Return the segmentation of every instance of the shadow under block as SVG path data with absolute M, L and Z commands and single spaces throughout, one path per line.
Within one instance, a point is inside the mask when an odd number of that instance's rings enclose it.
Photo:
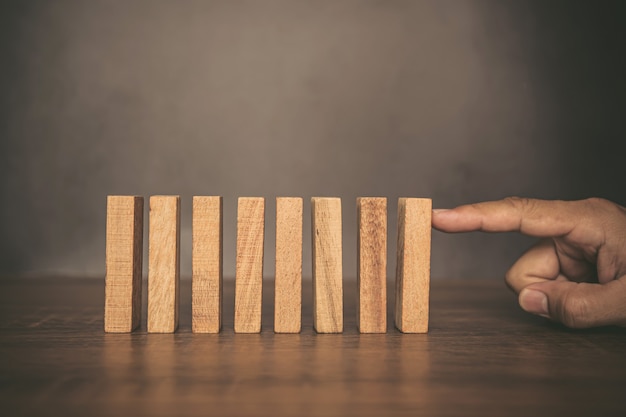
M 302 234 L 303 220 L 302 216 L 303 208 L 302 198 L 278 197 L 276 201 L 276 244 L 274 322 L 274 332 L 279 333 L 299 333 L 301 329 L 302 289 Z
M 238 333 L 259 333 L 261 329 L 261 321 L 263 266 L 264 240 L 264 214 L 265 202 L 264 198 L 240 197 L 238 201 L 237 230 L 236 270 L 235 283 L 235 298 L 234 331 Z
M 223 286 L 223 265 L 222 261 L 223 243 L 223 198 L 216 196 L 193 196 L 192 231 L 192 332 L 197 333 L 219 333 L 222 322 Z
M 180 210 L 180 196 L 150 196 L 149 234 L 149 259 L 148 282 L 148 306 L 147 329 L 148 333 L 173 333 L 178 325 L 179 294 Z
M 359 197 L 357 201 L 357 274 L 358 297 L 357 306 L 357 326 L 361 333 L 386 333 L 387 328 L 386 283 L 387 237 L 387 198 L 381 198 Z
M 316 333 L 341 333 L 343 329 L 342 246 L 342 223 L 341 202 L 340 198 L 330 198 L 314 197 L 311 201 L 312 229 L 313 299 L 313 320 Z
M 104 324 L 104 332 L 121 333 L 129 333 L 139 326 L 141 315 L 142 259 L 143 247 L 143 198 L 136 196 L 107 196 L 107 202 L 105 299 Z
M 430 273 L 431 230 L 432 203 L 431 199 L 400 198 L 398 205 L 398 231 L 397 254 L 396 287 L 396 300 L 395 323 L 397 328 L 404 333 L 428 333 L 429 307 Z

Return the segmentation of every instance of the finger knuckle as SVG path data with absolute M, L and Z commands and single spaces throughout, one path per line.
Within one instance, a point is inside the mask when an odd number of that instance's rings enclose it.
M 509 288 L 518 293 L 522 290 L 523 285 L 522 283 L 524 275 L 523 274 L 516 265 L 513 265 L 505 274 L 504 278 L 506 283 Z
M 582 295 L 576 292 L 572 292 L 563 300 L 560 313 L 562 323 L 568 327 L 573 328 L 586 328 L 593 325 L 590 309 L 590 305 L 588 299 Z
M 519 216 L 519 222 L 518 229 L 522 230 L 524 226 L 524 222 L 525 218 L 532 217 L 536 217 L 538 214 L 539 208 L 536 200 L 527 198 L 517 197 L 506 197 L 505 202 L 512 206 L 513 210 L 517 212 Z
M 509 287 L 510 288 L 514 289 L 514 285 L 513 285 L 516 280 L 515 279 L 516 275 L 515 272 L 510 269 L 505 273 L 505 282 Z
M 614 205 L 615 204 L 606 199 L 598 197 L 592 197 L 585 200 L 584 201 L 593 206 L 600 207 L 610 207 Z
M 504 199 L 504 202 L 516 207 L 526 204 L 526 198 L 524 198 L 517 196 L 509 196 Z
M 602 219 L 608 222 L 612 222 L 615 221 L 619 222 L 623 222 L 624 215 L 626 212 L 624 208 L 613 202 L 609 200 L 602 198 L 597 197 L 593 197 L 582 201 L 586 205 L 588 211 L 597 215 L 601 215 Z
M 513 281 L 514 277 L 514 273 L 510 268 L 505 274 L 505 282 L 507 282 L 509 284 Z
M 534 208 L 534 204 L 532 199 L 515 196 L 511 196 L 504 199 L 505 202 L 510 205 L 514 208 L 522 212 L 526 212 Z

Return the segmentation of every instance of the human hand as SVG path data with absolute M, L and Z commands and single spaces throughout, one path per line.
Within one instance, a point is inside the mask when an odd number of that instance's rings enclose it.
M 434 210 L 432 219 L 433 227 L 440 231 L 456 233 L 473 231 L 496 232 L 518 232 L 541 239 L 515 262 L 506 275 L 506 282 L 519 296 L 519 304 L 525 311 L 551 319 L 572 328 L 584 328 L 607 325 L 617 325 L 626 326 L 626 209 L 610 201 L 596 198 L 578 201 L 552 201 L 518 198 L 507 198 L 500 201 L 486 202 L 462 206 L 448 210 Z

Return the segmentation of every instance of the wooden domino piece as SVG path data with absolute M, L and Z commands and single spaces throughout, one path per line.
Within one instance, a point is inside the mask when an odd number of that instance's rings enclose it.
M 387 198 L 362 197 L 357 199 L 357 281 L 358 291 L 357 314 L 357 326 L 361 333 L 385 333 L 387 329 L 387 302 L 386 281 L 387 247 Z
M 129 333 L 139 326 L 141 314 L 142 259 L 143 247 L 143 197 L 135 196 L 107 196 L 107 202 L 105 299 L 104 326 L 105 332 L 120 333 Z
M 276 201 L 276 245 L 275 278 L 274 329 L 275 333 L 299 333 L 301 329 L 302 267 L 302 213 L 303 207 L 302 198 L 278 197 Z
M 430 264 L 432 203 L 431 199 L 405 198 L 400 198 L 398 205 L 398 233 L 396 283 L 396 300 L 395 323 L 397 328 L 404 333 L 424 333 L 428 332 L 429 308 L 430 273 Z
M 313 197 L 311 201 L 312 229 L 313 297 L 313 318 L 315 330 L 319 333 L 341 333 L 343 329 L 342 246 L 342 223 L 341 202 L 340 198 Z
M 238 201 L 237 236 L 235 295 L 234 332 L 239 333 L 259 333 L 261 329 L 262 290 L 263 270 L 264 238 L 264 214 L 265 202 L 264 198 L 240 197 Z
M 147 329 L 149 333 L 173 333 L 178 325 L 179 295 L 180 210 L 180 196 L 150 196 L 149 234 L 149 259 L 148 282 L 148 306 Z
M 223 249 L 223 198 L 218 196 L 193 196 L 192 219 L 192 333 L 219 333 L 222 323 L 223 275 L 222 253 Z

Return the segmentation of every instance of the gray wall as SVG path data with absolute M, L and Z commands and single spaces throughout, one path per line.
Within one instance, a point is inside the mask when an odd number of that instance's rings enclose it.
M 181 194 L 183 207 L 182 273 L 190 274 L 191 195 L 224 195 L 225 275 L 234 275 L 236 199 L 239 195 L 267 197 L 266 273 L 273 273 L 274 196 L 293 195 L 305 197 L 305 273 L 310 275 L 309 197 L 320 195 L 343 197 L 345 275 L 355 276 L 355 197 L 370 195 L 389 197 L 390 274 L 394 269 L 396 199 L 400 196 L 432 197 L 436 208 L 513 195 L 566 199 L 600 195 L 624 203 L 626 198 L 624 175 L 626 16 L 623 2 L 381 1 L 54 1 L 4 1 L 0 7 L 0 196 L 0 275 L 63 274 L 100 277 L 104 272 L 105 199 L 107 194 Z M 455 236 L 433 234 L 433 277 L 471 278 L 500 276 L 530 240 L 518 237 L 474 234 Z

